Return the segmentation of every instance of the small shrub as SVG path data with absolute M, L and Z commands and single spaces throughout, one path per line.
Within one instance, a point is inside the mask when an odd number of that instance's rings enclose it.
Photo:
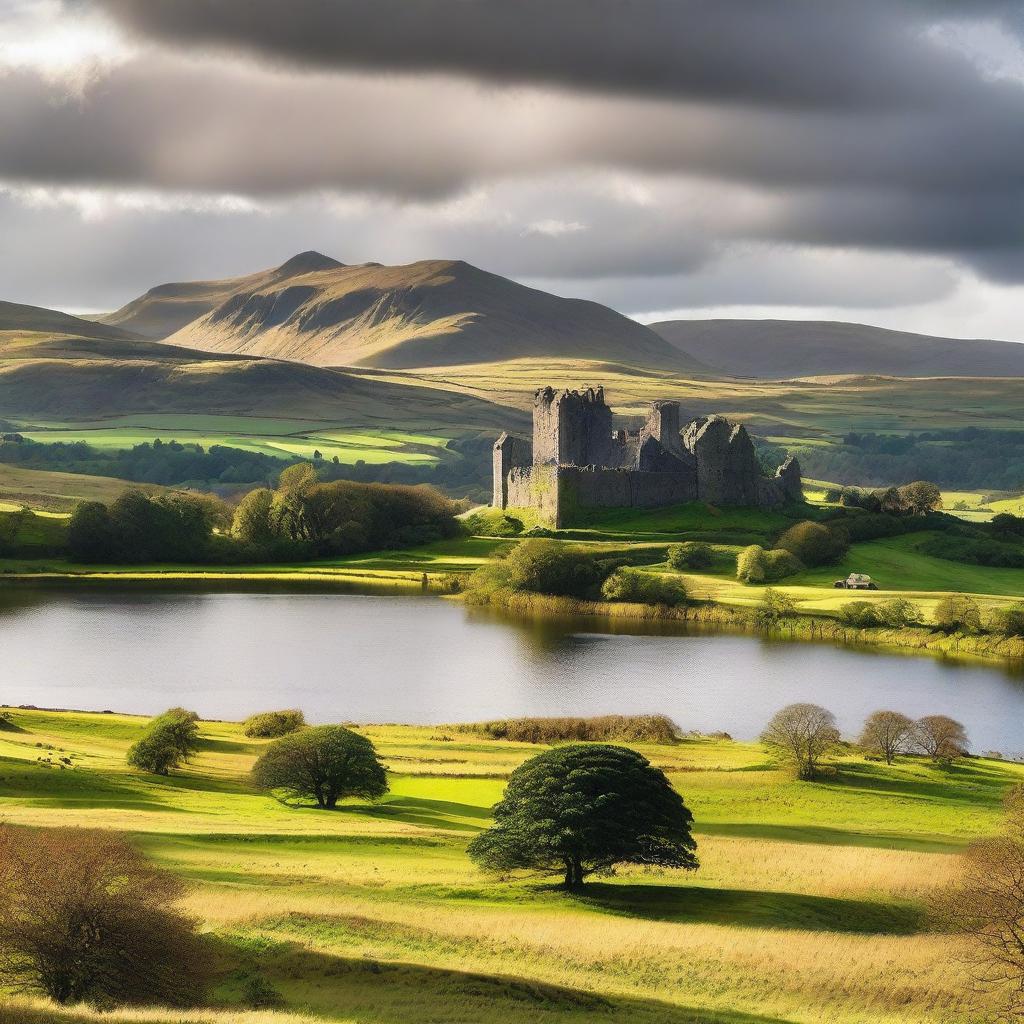
M 605 600 L 615 602 L 627 602 L 660 605 L 673 607 L 683 604 L 687 599 L 687 590 L 682 580 L 675 578 L 638 571 L 626 568 L 620 568 L 614 572 L 604 581 L 601 591 Z
M 678 740 L 679 730 L 674 721 L 663 715 L 608 715 L 591 717 L 522 718 L 499 720 L 454 727 L 457 731 L 483 734 L 491 738 L 530 743 L 552 743 L 570 741 L 593 742 L 609 741 L 644 742 L 668 744 Z
M 981 631 L 981 612 L 978 604 L 971 596 L 960 594 L 947 594 L 938 602 L 935 612 L 935 622 L 938 627 L 948 633 L 958 632 L 971 633 Z
M 795 575 L 804 570 L 804 566 L 796 556 L 786 549 L 777 548 L 765 552 L 765 562 L 766 582 L 774 582 Z
M 283 995 L 262 975 L 254 974 L 247 979 L 242 989 L 242 1000 L 245 1005 L 253 1009 L 272 1009 L 281 1007 L 284 1003 Z
M 103 1008 L 119 1004 L 187 1005 L 199 1001 L 208 981 L 210 956 L 196 930 L 197 922 L 174 909 L 187 888 L 179 877 L 150 863 L 127 839 L 111 831 L 54 827 L 37 830 L 0 824 L 0 963 L 7 983 L 38 988 L 59 1004 L 86 1002 Z
M 198 750 L 198 715 L 194 712 L 179 708 L 172 708 L 152 720 L 141 738 L 128 750 L 127 763 L 138 769 L 160 775 L 167 775 L 171 769 L 188 760 Z
M 478 512 L 466 517 L 463 522 L 467 530 L 473 535 L 503 538 L 515 537 L 523 533 L 525 525 L 521 519 L 505 514 L 498 516 L 491 514 Z
M 768 569 L 765 549 L 759 545 L 751 545 L 741 551 L 737 557 L 737 568 L 736 572 L 737 578 L 743 582 L 751 584 L 760 584 L 766 582 Z
M 860 600 L 849 602 L 842 605 L 839 611 L 839 618 L 845 624 L 857 628 L 868 628 L 877 626 L 881 623 L 873 602 Z
M 795 602 L 788 596 L 772 588 L 767 588 L 764 592 L 762 600 L 754 612 L 754 621 L 759 628 L 770 629 L 777 625 L 784 619 L 793 617 L 797 614 Z
M 276 738 L 298 730 L 306 724 L 302 710 L 293 709 L 258 713 L 247 718 L 243 724 L 243 733 L 250 738 Z
M 1008 607 L 995 609 L 990 616 L 989 626 L 992 631 L 1007 636 L 1024 636 L 1024 602 L 1018 602 Z
M 668 549 L 668 562 L 671 567 L 677 570 L 697 570 L 708 569 L 713 565 L 715 558 L 714 550 L 709 543 L 689 541 L 681 544 L 671 545 Z
M 841 560 L 850 546 L 848 537 L 842 532 L 811 521 L 804 521 L 789 528 L 778 539 L 775 546 L 789 551 L 799 559 L 804 565 L 812 567 L 833 564 Z
M 878 603 L 873 607 L 880 624 L 889 628 L 903 628 L 916 624 L 921 621 L 922 615 L 921 608 L 906 598 L 896 597 Z

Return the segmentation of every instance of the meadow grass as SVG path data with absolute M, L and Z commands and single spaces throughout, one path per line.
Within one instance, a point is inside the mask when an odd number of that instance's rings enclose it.
M 0 821 L 43 827 L 73 825 L 128 831 L 149 855 L 193 884 L 184 906 L 202 919 L 218 969 L 209 1009 L 198 1011 L 127 1011 L 100 1017 L 86 1008 L 63 1010 L 12 993 L 0 1021 L 285 1024 L 313 1021 L 406 1022 L 545 1021 L 793 1022 L 979 1022 L 987 1010 L 970 1002 L 968 978 L 956 960 L 957 940 L 931 929 L 923 909 L 929 895 L 951 877 L 963 844 L 998 829 L 1005 789 L 1024 780 L 1024 766 L 973 758 L 947 770 L 910 756 L 889 767 L 846 751 L 836 773 L 816 783 L 795 783 L 759 745 L 691 735 L 671 744 L 630 743 L 666 772 L 694 813 L 702 868 L 693 874 L 635 869 L 592 882 L 579 896 L 567 896 L 543 878 L 501 879 L 478 871 L 465 855 L 466 841 L 484 827 L 512 769 L 544 746 L 457 733 L 449 727 L 362 726 L 389 767 L 391 791 L 379 804 L 348 803 L 334 813 L 286 805 L 250 789 L 245 775 L 266 741 L 248 740 L 237 723 L 201 722 L 201 749 L 192 764 L 164 779 L 129 771 L 123 757 L 147 720 L 118 714 L 14 710 L 14 730 L 0 732 Z M 242 1005 L 245 982 L 258 974 L 281 996 L 281 1007 L 248 1012 Z

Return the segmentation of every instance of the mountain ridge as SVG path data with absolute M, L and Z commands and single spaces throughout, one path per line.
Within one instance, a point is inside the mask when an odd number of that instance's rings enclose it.
M 1024 377 L 1024 344 L 983 339 L 967 340 L 912 333 L 842 321 L 709 319 L 660 321 L 648 325 L 667 341 L 720 373 L 735 376 L 779 380 L 817 376 L 854 375 L 909 377 Z
M 704 367 L 675 349 L 647 327 L 599 303 L 557 296 L 515 282 L 460 260 L 423 260 L 393 267 L 371 262 L 349 266 L 315 252 L 301 253 L 276 268 L 235 279 L 160 285 L 101 320 L 161 339 L 166 343 L 211 351 L 266 356 L 324 366 L 352 365 L 395 369 L 521 358 L 588 358 L 702 372 Z

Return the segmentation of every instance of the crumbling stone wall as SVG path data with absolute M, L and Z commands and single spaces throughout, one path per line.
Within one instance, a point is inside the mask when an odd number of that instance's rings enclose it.
M 534 507 L 556 525 L 564 525 L 580 507 L 656 507 L 701 500 L 710 504 L 773 507 L 803 498 L 799 463 L 790 457 L 771 478 L 763 476 L 750 435 L 742 425 L 734 426 L 719 415 L 691 421 L 681 433 L 678 402 L 655 402 L 640 432 L 611 431 L 611 415 L 601 388 L 577 392 L 542 388 L 535 393 L 533 443 L 504 433 L 494 445 L 494 507 Z
M 612 417 L 610 408 L 605 404 L 603 389 L 588 389 L 582 392 L 571 391 L 555 392 L 551 387 L 538 390 L 535 394 L 533 415 L 534 429 L 534 461 L 539 464 L 568 465 L 605 465 L 611 456 L 612 442 Z
M 508 493 L 508 481 L 511 470 L 530 466 L 533 460 L 533 448 L 531 442 L 505 432 L 496 441 L 493 450 L 493 488 L 492 503 L 495 508 L 505 508 L 511 506 Z

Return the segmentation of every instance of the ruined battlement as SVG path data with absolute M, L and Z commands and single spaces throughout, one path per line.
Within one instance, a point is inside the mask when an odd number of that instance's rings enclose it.
M 612 429 L 612 412 L 606 403 L 603 387 L 559 391 L 545 386 L 534 393 L 532 441 L 504 433 L 494 444 L 493 506 L 497 508 L 534 507 L 558 526 L 564 525 L 575 509 L 583 507 L 657 507 L 703 499 L 710 504 L 772 507 L 803 498 L 799 464 L 789 458 L 772 478 L 763 476 L 749 435 L 743 425 L 733 425 L 720 416 L 701 417 L 682 425 L 679 402 L 659 401 L 652 403 L 646 422 L 638 432 Z

